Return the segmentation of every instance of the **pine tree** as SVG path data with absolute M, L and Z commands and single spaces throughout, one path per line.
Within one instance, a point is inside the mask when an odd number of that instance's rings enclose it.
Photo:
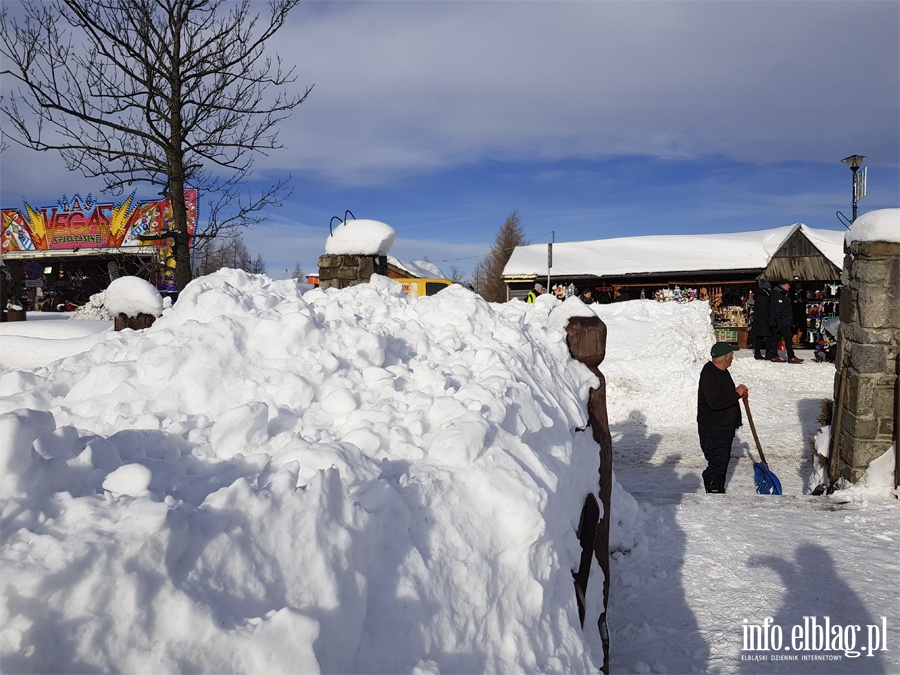
M 498 233 L 490 253 L 476 266 L 473 276 L 478 285 L 476 289 L 488 302 L 505 302 L 507 298 L 507 288 L 502 279 L 502 273 L 514 249 L 527 243 L 516 211 L 512 211 Z

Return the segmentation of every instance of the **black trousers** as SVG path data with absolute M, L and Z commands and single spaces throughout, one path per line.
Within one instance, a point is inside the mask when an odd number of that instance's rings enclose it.
M 777 356 L 776 348 L 778 344 L 775 343 L 776 337 L 772 335 L 768 335 L 764 336 L 753 336 L 754 355 L 756 359 L 760 359 L 764 358 L 770 360 L 776 356 Z M 765 356 L 762 355 L 762 350 L 765 350 Z
M 794 358 L 795 354 L 792 346 L 792 342 L 794 333 L 790 326 L 784 326 L 782 327 L 773 327 L 774 333 L 775 333 L 773 337 L 774 344 L 773 349 L 775 352 L 775 356 L 777 356 L 777 348 L 779 340 L 784 339 L 785 347 L 787 353 L 788 359 Z
M 705 436 L 700 435 L 700 445 L 708 464 L 707 468 L 702 473 L 703 482 L 707 493 L 725 493 L 725 485 L 727 472 L 731 457 L 731 450 L 734 436 L 724 437 Z

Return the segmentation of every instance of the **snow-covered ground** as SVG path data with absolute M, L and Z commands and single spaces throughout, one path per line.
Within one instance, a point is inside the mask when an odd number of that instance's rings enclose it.
M 808 359 L 799 365 L 758 362 L 739 351 L 731 372 L 750 389 L 750 407 L 768 462 L 785 487 L 783 496 L 757 496 L 752 482 L 755 447 L 748 426 L 739 430 L 726 495 L 703 495 L 695 422 L 697 378 L 713 341 L 708 305 L 637 301 L 585 308 L 577 299 L 491 305 L 459 286 L 413 301 L 382 277 L 352 289 L 321 291 L 230 270 L 194 281 L 148 330 L 114 333 L 94 321 L 35 321 L 0 326 L 0 498 L 2 505 L 0 656 L 3 672 L 589 672 L 603 663 L 596 632 L 580 630 L 571 574 L 580 557 L 575 532 L 583 495 L 596 483 L 597 449 L 581 428 L 591 375 L 566 355 L 563 326 L 570 315 L 596 311 L 609 327 L 606 379 L 616 476 L 609 627 L 612 672 L 900 673 L 898 503 L 884 479 L 894 468 L 888 455 L 862 486 L 827 497 L 810 497 L 818 461 L 812 454 L 824 400 L 831 398 L 835 367 Z M 760 636 L 785 638 L 781 650 L 748 650 L 747 635 Z M 592 570 L 588 626 L 598 613 L 599 569 Z M 826 620 L 834 635 L 825 646 L 813 642 Z

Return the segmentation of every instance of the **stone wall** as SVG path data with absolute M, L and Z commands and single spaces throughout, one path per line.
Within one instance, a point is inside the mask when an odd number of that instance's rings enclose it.
M 898 354 L 900 350 L 900 242 L 854 241 L 845 252 L 840 309 L 841 322 L 835 363 L 837 371 L 834 388 L 835 411 L 834 420 L 841 420 L 833 428 L 837 454 L 833 463 L 832 479 L 840 476 L 854 483 L 860 478 L 871 461 L 884 453 L 892 445 L 895 421 Z M 840 386 L 844 369 L 844 388 Z
M 121 331 L 127 329 L 140 330 L 151 327 L 157 318 L 153 315 L 141 313 L 131 318 L 122 312 L 114 317 L 114 331 Z
M 386 256 L 357 255 L 335 255 L 327 254 L 319 257 L 319 287 L 323 289 L 332 288 L 344 288 L 368 282 L 373 274 L 387 275 L 387 261 Z

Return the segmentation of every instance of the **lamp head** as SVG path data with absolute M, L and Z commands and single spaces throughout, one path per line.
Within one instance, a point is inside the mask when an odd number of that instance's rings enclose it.
M 867 158 L 866 156 L 852 155 L 841 160 L 842 162 L 846 164 L 854 171 L 860 168 Z

